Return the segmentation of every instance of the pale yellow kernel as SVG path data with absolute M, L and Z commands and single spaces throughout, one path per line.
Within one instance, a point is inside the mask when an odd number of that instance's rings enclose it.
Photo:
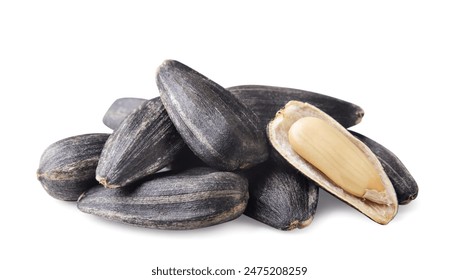
M 387 199 L 384 186 L 376 169 L 362 150 L 359 149 L 348 137 L 325 121 L 321 119 L 313 117 L 304 117 L 295 122 L 291 127 L 288 133 L 289 142 L 296 153 L 319 170 L 327 177 L 346 192 L 358 197 L 363 197 L 378 203 L 384 203 Z

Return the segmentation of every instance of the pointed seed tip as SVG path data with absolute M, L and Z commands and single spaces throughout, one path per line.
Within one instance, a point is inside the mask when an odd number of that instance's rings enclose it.
M 285 230 L 288 231 L 294 230 L 295 229 L 299 227 L 299 222 L 298 220 L 294 220 L 294 222 L 293 220 Z
M 360 123 L 365 114 L 364 110 L 362 108 L 358 108 L 360 109 L 356 112 L 357 116 L 356 124 Z
M 107 178 L 103 177 L 101 177 L 98 175 L 96 175 L 96 180 L 105 187 L 107 187 L 108 181 L 107 183 Z
M 177 61 L 169 59 L 166 59 L 157 67 L 156 72 L 156 79 L 158 80 L 161 75 L 162 74 L 169 68 L 174 67 L 174 65 L 175 63 L 176 65 Z
M 308 219 L 304 221 L 301 221 L 298 226 L 298 229 L 302 229 L 308 226 L 312 223 L 314 217 L 313 216 Z
M 178 63 L 179 63 L 178 61 L 170 59 L 165 59 L 167 60 L 164 60 L 161 64 L 159 68 L 161 68 L 173 66 Z

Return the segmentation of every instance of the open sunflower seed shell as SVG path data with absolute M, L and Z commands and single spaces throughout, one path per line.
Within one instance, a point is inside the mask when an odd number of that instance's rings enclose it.
M 104 134 L 96 133 L 94 134 L 87 134 L 70 137 L 54 143 L 45 150 L 41 157 L 37 173 L 37 177 L 48 194 L 57 199 L 69 201 L 76 201 L 85 190 L 98 184 L 95 175 L 97 165 L 101 152 L 109 134 Z
M 353 136 L 342 126 L 327 114 L 310 104 L 296 101 L 290 101 L 283 109 L 279 111 L 274 119 L 268 124 L 268 136 L 270 141 L 273 146 L 289 163 L 306 176 L 314 181 L 321 187 L 355 208 L 376 222 L 383 224 L 387 224 L 393 219 L 397 212 L 398 208 L 398 203 L 395 191 L 390 181 L 377 158 L 371 150 L 359 140 Z M 291 128 L 301 120 L 311 118 L 326 124 L 330 128 L 338 132 L 341 136 L 352 144 L 359 153 L 359 155 L 363 155 L 371 166 L 377 179 L 384 191 L 384 201 L 380 202 L 356 196 L 340 186 L 332 180 L 314 165 L 305 159 L 296 152 L 290 140 L 290 136 Z M 336 139 L 322 139 L 325 144 Z M 369 192 L 370 196 L 377 192 Z M 330 155 L 335 157 L 338 155 Z
M 397 195 L 398 203 L 401 204 L 407 204 L 416 198 L 418 194 L 418 186 L 415 180 L 406 167 L 396 155 L 382 145 L 371 139 L 363 135 L 353 131 L 349 132 L 361 141 L 372 150 L 380 162 L 384 170 L 391 181 Z
M 176 157 L 185 145 L 168 116 L 159 98 L 155 98 L 144 103 L 124 120 L 108 139 L 104 147 L 97 167 L 96 176 L 97 180 L 106 187 L 111 188 L 115 188 L 122 187 L 151 175 L 157 171 L 169 165 Z
M 208 168 L 196 168 L 176 174 L 158 174 L 152 179 L 141 184 L 113 190 L 100 187 L 96 187 L 89 190 L 81 196 L 78 202 L 78 208 L 83 212 L 96 215 L 107 219 L 149 228 L 176 230 L 194 229 L 211 226 L 232 220 L 240 216 L 244 211 L 248 198 L 248 183 L 245 177 L 229 172 L 223 172 Z
M 229 171 L 249 168 L 266 160 L 268 156 L 268 147 L 264 130 L 260 129 L 258 117 L 248 108 L 238 101 L 230 92 L 201 74 L 179 62 L 167 59 L 158 69 L 156 79 L 161 99 L 172 121 L 184 140 L 193 152 L 207 164 L 215 168 Z

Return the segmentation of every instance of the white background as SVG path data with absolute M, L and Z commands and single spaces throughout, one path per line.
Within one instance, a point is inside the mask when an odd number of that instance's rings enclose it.
M 458 8 L 450 1 L 317 1 L 313 4 L 305 1 L 201 1 L 1 1 L 0 5 L 1 187 L 0 279 L 154 279 L 150 269 L 158 267 L 202 267 L 242 269 L 246 266 L 308 266 L 306 277 L 283 277 L 287 279 L 448 279 L 457 278 L 458 231 L 457 227 L 458 173 L 457 103 L 459 67 Z M 73 203 L 58 201 L 48 196 L 35 177 L 40 155 L 49 144 L 66 137 L 91 132 L 110 132 L 100 121 L 106 110 L 116 98 L 128 96 L 150 98 L 157 95 L 154 77 L 156 68 L 165 58 L 181 61 L 226 87 L 242 84 L 264 84 L 299 88 L 331 95 L 361 105 L 367 113 L 356 129 L 388 147 L 402 159 L 420 185 L 419 199 L 406 206 L 401 206 L 397 217 L 388 226 L 381 226 L 334 198 L 322 192 L 314 222 L 308 228 L 287 232 L 275 230 L 244 216 L 233 222 L 205 229 L 179 232 L 144 229 L 109 222 L 79 212 Z M 237 279 L 237 277 L 202 277 L 198 279 Z M 160 279 L 185 279 L 191 277 L 164 277 Z M 240 277 L 260 279 L 267 277 Z

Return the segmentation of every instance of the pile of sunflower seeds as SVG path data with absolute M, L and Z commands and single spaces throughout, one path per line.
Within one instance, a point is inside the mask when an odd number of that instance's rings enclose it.
M 361 122 L 364 112 L 359 106 L 333 97 L 301 90 L 269 86 L 247 85 L 225 88 L 180 62 L 167 60 L 158 67 L 156 78 L 160 96 L 149 100 L 136 98 L 122 98 L 115 101 L 105 114 L 103 121 L 114 132 L 73 136 L 54 143 L 45 150 L 40 160 L 37 177 L 48 194 L 57 199 L 76 202 L 79 210 L 111 220 L 156 229 L 194 229 L 215 225 L 235 219 L 243 214 L 277 229 L 286 230 L 306 227 L 312 222 L 317 206 L 319 188 L 323 188 L 380 224 L 386 224 L 395 216 L 399 204 L 406 204 L 416 198 L 418 191 L 416 182 L 402 163 L 392 152 L 376 142 L 360 134 L 346 129 Z M 346 186 L 329 176 L 330 171 L 295 152 L 289 139 L 290 128 L 299 118 L 310 117 L 322 119 L 327 129 L 342 136 L 351 150 L 368 159 L 370 168 L 377 171 L 380 188 L 378 195 L 384 195 L 384 201 L 350 193 L 354 186 Z M 352 165 L 334 145 L 334 139 L 318 139 L 329 146 L 316 148 L 325 165 L 334 162 L 336 156 L 343 158 L 345 163 L 332 169 L 341 176 L 348 175 L 352 181 L 360 171 L 349 173 L 342 165 Z M 363 185 L 363 190 L 370 194 L 376 193 L 372 186 Z M 305 131 L 306 135 L 320 135 L 320 131 Z M 336 151 L 331 155 L 326 155 L 325 150 Z

